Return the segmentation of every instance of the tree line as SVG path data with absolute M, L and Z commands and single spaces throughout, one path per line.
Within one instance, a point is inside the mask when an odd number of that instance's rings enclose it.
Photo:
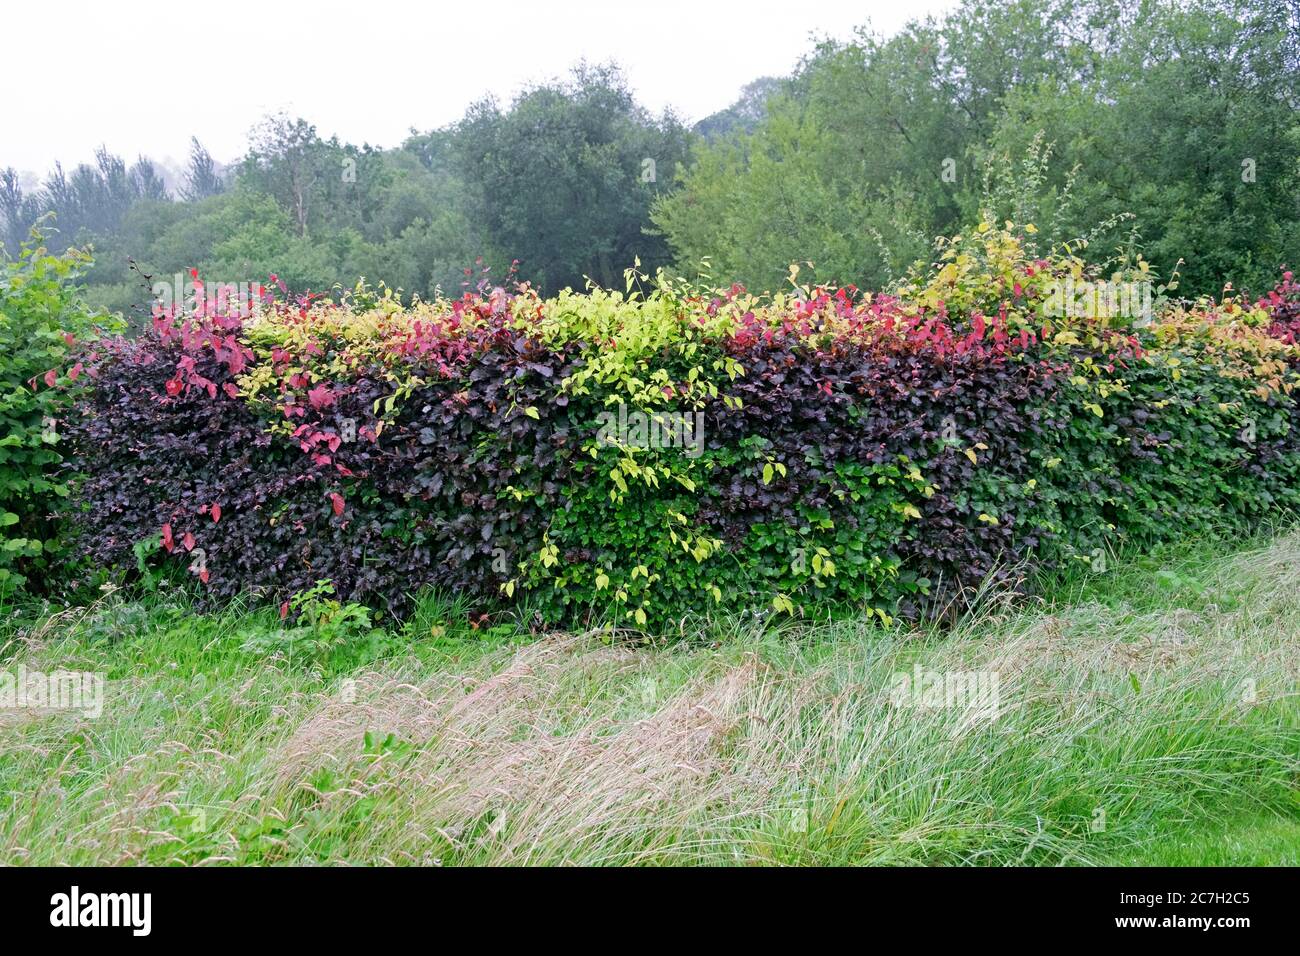
M 224 170 L 195 138 L 184 181 L 171 191 L 150 159 L 129 163 L 100 149 L 94 163 L 53 170 L 36 190 L 24 191 L 14 169 L 0 170 L 0 239 L 11 256 L 39 219 L 53 248 L 90 244 L 96 257 L 87 285 L 93 303 L 115 311 L 138 307 L 148 294 L 131 267 L 162 276 L 194 267 L 220 281 L 259 280 L 274 272 L 292 288 L 324 290 L 363 276 L 426 298 L 511 269 L 547 293 L 591 281 L 615 287 L 633 261 L 765 289 L 782 286 L 793 261 L 827 281 L 880 289 L 928 256 L 932 241 L 988 215 L 1036 224 L 1043 249 L 1062 243 L 1118 255 L 1139 248 L 1163 275 L 1178 271 L 1183 293 L 1218 293 L 1226 280 L 1257 292 L 1271 285 L 1280 265 L 1300 262 L 1300 3 L 1295 0 L 965 0 L 948 18 L 915 21 L 889 39 L 866 31 L 811 47 L 791 76 L 758 78 L 731 107 L 689 127 L 670 111 L 655 115 L 639 104 L 617 66 L 581 64 L 566 79 L 529 88 L 507 104 L 485 98 L 445 128 L 416 133 L 392 150 L 325 139 L 306 120 L 271 116 L 256 129 L 244 158 Z

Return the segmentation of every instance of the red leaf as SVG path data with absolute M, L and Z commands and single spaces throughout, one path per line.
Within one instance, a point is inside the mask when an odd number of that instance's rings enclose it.
M 331 492 L 329 496 L 335 516 L 341 516 L 344 511 L 345 502 L 343 497 L 339 494 L 335 492 Z
M 172 529 L 170 523 L 165 523 L 162 527 L 162 545 L 170 554 L 174 549 L 174 542 L 172 534 Z
M 199 572 L 199 577 L 201 581 L 205 584 L 207 584 L 210 576 L 209 572 L 206 568 Z
M 335 400 L 335 396 L 328 386 L 323 384 L 309 390 L 307 394 L 310 403 L 315 409 L 320 410 L 334 404 Z
M 51 369 L 44 374 L 44 381 L 47 386 L 54 387 L 57 381 L 57 370 Z
M 211 515 L 214 523 L 219 522 L 222 513 L 220 504 L 214 503 L 211 508 Z
M 289 602 L 287 601 L 280 606 L 279 613 L 280 619 L 282 620 L 286 618 L 289 611 Z
M 186 532 L 182 540 L 182 545 L 187 552 L 192 551 L 195 545 L 195 539 L 192 533 Z

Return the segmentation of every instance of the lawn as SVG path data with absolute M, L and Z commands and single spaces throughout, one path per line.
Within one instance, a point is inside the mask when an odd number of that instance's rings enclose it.
M 181 597 L 107 595 L 94 607 L 33 616 L 30 608 L 10 608 L 0 638 L 0 669 L 101 671 L 107 680 L 101 717 L 64 710 L 0 709 L 0 862 L 18 864 L 1128 864 L 1297 864 L 1300 841 L 1300 533 L 1226 548 L 1215 541 L 1114 564 L 1107 573 L 1057 585 L 1050 598 L 1027 605 L 989 599 L 948 632 L 888 629 L 852 622 L 806 625 L 727 618 L 700 628 L 692 639 L 648 644 L 605 633 L 532 635 L 506 625 L 474 631 L 457 606 L 430 597 L 404 626 L 346 638 L 309 629 L 285 632 L 274 609 L 196 615 Z M 910 693 L 935 675 L 957 694 Z

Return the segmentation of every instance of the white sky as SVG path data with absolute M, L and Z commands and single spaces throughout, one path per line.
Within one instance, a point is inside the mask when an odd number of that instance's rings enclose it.
M 489 92 L 504 100 L 529 83 L 563 75 L 578 59 L 619 62 L 642 103 L 656 112 L 669 105 L 691 122 L 733 103 L 742 85 L 758 76 L 788 74 L 816 37 L 848 38 L 856 26 L 867 24 L 877 33 L 893 34 L 908 20 L 951 9 L 957 0 L 689 0 L 496 0 L 451 4 L 401 0 L 314 0 L 310 2 L 228 0 L 217 2 L 63 0 L 56 4 L 6 2 L 0 17 L 4 73 L 10 82 L 0 132 L 0 164 L 43 176 L 58 158 L 69 169 L 102 143 L 132 161 L 139 152 L 161 161 L 184 161 L 191 133 L 197 135 L 220 162 L 243 155 L 250 128 L 264 115 L 281 110 L 311 120 L 323 135 L 385 147 L 400 144 L 411 127 L 424 130 L 455 121 L 469 104 Z

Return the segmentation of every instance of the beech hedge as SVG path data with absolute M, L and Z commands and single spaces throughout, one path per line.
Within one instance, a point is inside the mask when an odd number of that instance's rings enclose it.
M 163 566 L 190 577 L 207 602 L 248 594 L 279 603 L 328 579 L 338 597 L 401 613 L 424 587 L 463 594 L 486 612 L 513 609 L 544 624 L 609 623 L 646 629 L 722 609 L 805 615 L 868 614 L 886 620 L 952 613 L 983 587 L 1029 588 L 1040 571 L 1082 562 L 1099 571 L 1117 548 L 1207 529 L 1247 528 L 1295 506 L 1300 490 L 1300 442 L 1295 405 L 1300 293 L 1290 273 L 1264 298 L 1180 303 L 1156 285 L 1152 315 L 1120 315 L 1104 293 L 1062 298 L 1060 289 L 1150 282 L 1144 263 L 1106 277 L 1074 256 L 1030 254 L 1031 228 L 982 226 L 943 243 L 936 262 L 887 294 L 798 285 L 772 296 L 629 273 L 626 288 L 540 297 L 528 287 L 479 288 L 456 299 L 402 306 L 396 297 L 362 288 L 340 298 L 293 296 L 164 310 L 136 337 L 103 335 L 70 355 L 87 382 L 61 426 L 73 486 L 69 545 L 87 567 L 126 578 Z

